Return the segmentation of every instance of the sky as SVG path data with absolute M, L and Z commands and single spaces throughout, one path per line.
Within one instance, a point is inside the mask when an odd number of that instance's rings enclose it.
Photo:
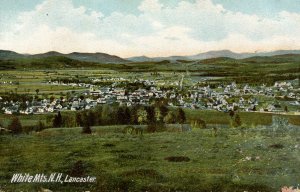
M 238 52 L 258 52 L 288 49 L 300 49 L 300 0 L 162 0 L 8 0 L 0 0 L 0 49 L 11 50 L 21 53 L 35 54 L 50 51 L 58 51 L 63 53 L 78 52 L 101 52 L 126 57 L 139 56 L 144 55 L 149 57 L 179 55 L 192 55 L 212 50 L 222 50 L 226 49 Z

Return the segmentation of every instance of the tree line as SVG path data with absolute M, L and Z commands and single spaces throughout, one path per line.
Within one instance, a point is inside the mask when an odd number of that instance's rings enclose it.
M 157 131 L 157 129 L 164 127 L 165 124 L 184 124 L 186 121 L 186 115 L 182 108 L 170 109 L 164 105 L 138 106 L 129 106 L 104 105 L 100 106 L 97 106 L 93 109 L 81 111 L 71 112 L 67 112 L 63 113 L 59 112 L 55 115 L 51 115 L 47 116 L 47 122 L 48 126 L 46 126 L 44 122 L 38 121 L 36 125 L 29 127 L 23 127 L 18 117 L 19 116 L 13 116 L 10 123 L 7 128 L 11 133 L 16 134 L 23 132 L 36 131 L 40 131 L 48 127 L 58 128 L 63 127 L 83 127 L 88 133 L 90 125 L 91 126 L 118 125 L 148 125 L 150 131 L 153 132 Z
M 60 112 L 54 116 L 53 121 L 53 127 L 74 127 L 83 126 L 87 124 L 91 126 L 112 125 L 120 125 L 157 124 L 161 124 L 178 123 L 183 124 L 186 120 L 185 112 L 180 108 L 174 109 L 176 110 L 171 110 L 164 105 L 160 106 L 134 106 L 130 107 L 124 106 L 102 105 L 104 106 L 98 106 L 90 110 L 78 111 L 74 114 L 75 113 L 66 113 L 62 115 Z

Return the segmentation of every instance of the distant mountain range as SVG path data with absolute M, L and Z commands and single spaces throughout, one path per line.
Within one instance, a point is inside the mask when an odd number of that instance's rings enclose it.
M 187 56 L 181 56 L 159 57 L 152 57 L 154 58 L 143 56 L 126 58 L 122 58 L 114 55 L 110 55 L 105 53 L 85 53 L 75 52 L 67 54 L 59 53 L 60 52 L 51 51 L 46 53 L 30 55 L 31 54 L 20 54 L 12 51 L 4 50 L 0 50 L 0 60 L 8 60 L 31 59 L 44 59 L 50 57 L 62 57 L 76 61 L 86 62 L 101 63 L 105 64 L 108 63 L 117 63 L 140 62 L 158 62 L 162 61 L 167 60 L 172 62 L 181 60 L 190 61 L 199 60 L 203 60 L 215 58 L 223 58 L 242 59 L 254 57 L 261 57 L 281 55 L 294 54 L 300 54 L 300 50 L 281 50 L 269 52 L 244 53 L 236 53 L 229 50 L 211 51 L 195 55 Z
M 104 63 L 123 63 L 128 62 L 128 61 L 117 56 L 107 54 L 103 53 L 84 53 L 74 52 L 69 54 L 65 54 L 53 51 L 45 53 L 32 55 L 28 54 L 21 54 L 11 51 L 4 50 L 0 50 L 0 59 L 3 60 L 12 60 L 28 58 L 38 59 L 50 57 L 64 57 L 75 60 L 87 62 Z
M 146 62 L 146 61 L 150 62 L 155 62 L 165 60 L 175 61 L 176 60 L 202 60 L 214 58 L 224 57 L 236 59 L 243 59 L 253 57 L 259 57 L 280 55 L 293 54 L 300 54 L 300 50 L 281 50 L 269 52 L 246 53 L 236 53 L 229 50 L 222 50 L 218 51 L 211 51 L 195 55 L 187 56 L 180 56 L 160 57 L 156 57 L 150 58 L 145 56 L 135 57 L 125 58 L 128 60 L 135 62 Z

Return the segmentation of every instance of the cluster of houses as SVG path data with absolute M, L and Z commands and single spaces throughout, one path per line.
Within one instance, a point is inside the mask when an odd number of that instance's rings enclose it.
M 91 85 L 92 84 L 82 83 L 72 83 L 74 82 L 65 83 L 58 81 L 48 81 L 47 84 L 54 85 L 70 86 L 75 87 L 89 88 Z
M 25 114 L 31 114 L 48 113 L 65 110 L 77 111 L 78 110 L 90 109 L 98 105 L 109 104 L 116 104 L 125 106 L 140 105 L 149 105 L 157 99 L 165 99 L 169 106 L 208 110 L 228 111 L 238 109 L 244 111 L 268 111 L 272 112 L 285 110 L 280 105 L 276 104 L 275 97 L 283 97 L 291 100 L 288 104 L 296 106 L 300 106 L 300 88 L 294 88 L 293 83 L 289 82 L 276 82 L 274 86 L 268 87 L 264 85 L 253 87 L 246 85 L 238 85 L 234 82 L 227 85 L 221 84 L 215 88 L 208 86 L 203 86 L 196 84 L 190 87 L 174 87 L 170 89 L 161 89 L 157 81 L 153 80 L 148 80 L 141 79 L 132 81 L 135 83 L 141 83 L 143 87 L 133 90 L 126 90 L 126 88 L 118 86 L 118 83 L 114 83 L 108 86 L 100 86 L 84 83 L 69 83 L 64 85 L 69 85 L 88 88 L 80 94 L 74 95 L 68 99 L 63 98 L 26 101 L 25 103 L 9 101 L 4 101 L 0 96 L 0 106 L 3 113 L 8 114 L 18 113 Z M 125 82 L 129 80 L 123 78 L 119 78 L 116 82 Z M 266 97 L 268 101 L 272 100 L 273 102 L 266 102 L 262 99 Z M 52 84 L 63 84 L 58 82 L 48 82 Z M 99 82 L 101 79 L 95 79 L 94 82 Z M 181 84 L 179 81 L 177 85 Z
M 0 84 L 7 85 L 14 85 L 18 84 L 18 82 L 10 81 L 0 81 Z

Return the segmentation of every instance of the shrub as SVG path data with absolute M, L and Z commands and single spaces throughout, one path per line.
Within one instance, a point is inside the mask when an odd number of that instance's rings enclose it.
M 86 171 L 86 165 L 82 162 L 84 161 L 78 160 L 80 161 L 76 161 L 72 166 L 73 167 L 71 167 L 69 172 L 70 176 L 76 177 L 80 177 L 84 176 L 84 175 Z
M 83 127 L 82 132 L 84 134 L 91 134 L 92 132 L 91 128 L 90 128 L 89 124 L 85 124 Z
M 170 162 L 186 162 L 190 161 L 190 158 L 185 156 L 171 156 L 164 158 L 164 159 Z
M 281 144 L 273 144 L 268 146 L 270 147 L 268 148 L 281 149 L 285 147 Z
M 101 146 L 105 147 L 115 147 L 115 144 L 110 143 L 106 143 Z

